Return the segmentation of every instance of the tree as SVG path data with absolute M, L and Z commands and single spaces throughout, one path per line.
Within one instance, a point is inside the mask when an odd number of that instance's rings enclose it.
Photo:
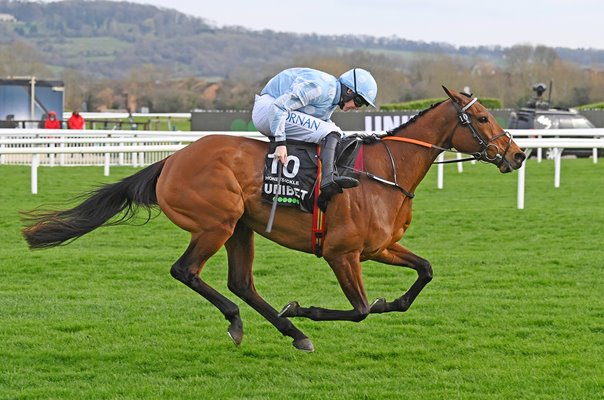
M 18 39 L 17 41 L 4 45 L 0 44 L 0 60 L 3 60 L 0 64 L 0 73 L 5 76 L 35 76 L 41 78 L 48 78 L 52 75 L 45 63 L 43 55 L 27 43 Z
M 65 85 L 65 107 L 70 110 L 81 109 L 83 103 L 87 102 L 91 98 L 85 94 L 91 90 L 87 82 L 87 80 L 81 72 L 71 69 L 63 71 L 62 78 Z

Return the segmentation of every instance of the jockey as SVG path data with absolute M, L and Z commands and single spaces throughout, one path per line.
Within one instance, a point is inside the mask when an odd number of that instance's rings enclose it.
M 358 181 L 354 178 L 338 176 L 334 167 L 335 149 L 344 132 L 329 118 L 338 106 L 343 111 L 355 110 L 365 105 L 375 106 L 377 91 L 376 81 L 368 71 L 358 68 L 351 69 L 337 78 L 324 72 L 308 68 L 291 68 L 283 71 L 272 78 L 255 98 L 252 114 L 253 123 L 258 131 L 274 140 L 277 146 L 273 156 L 285 165 L 287 161 L 286 138 L 314 143 L 322 142 L 321 156 L 322 166 L 322 175 L 321 194 L 325 200 L 338 193 L 342 193 L 342 188 L 350 188 L 358 185 Z

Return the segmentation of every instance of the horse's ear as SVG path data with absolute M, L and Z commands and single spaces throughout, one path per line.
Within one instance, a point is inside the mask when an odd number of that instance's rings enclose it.
M 453 95 L 449 90 L 448 88 L 443 85 L 441 85 L 441 86 L 449 98 L 454 102 L 459 103 L 459 102 Z

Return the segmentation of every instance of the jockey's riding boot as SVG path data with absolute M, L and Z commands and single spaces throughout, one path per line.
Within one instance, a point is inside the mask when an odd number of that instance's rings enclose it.
M 338 176 L 335 167 L 335 151 L 340 139 L 340 134 L 337 132 L 331 132 L 323 139 L 323 143 L 320 154 L 321 154 L 322 169 L 321 196 L 324 200 L 328 200 L 334 195 L 342 192 L 342 188 L 349 188 L 357 186 L 359 183 L 357 179 L 349 177 Z

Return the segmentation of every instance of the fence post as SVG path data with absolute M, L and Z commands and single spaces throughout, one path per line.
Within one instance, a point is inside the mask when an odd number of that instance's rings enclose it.
M 538 147 L 537 150 L 537 162 L 540 163 L 542 162 L 543 150 L 541 147 Z M 539 135 L 536 137 L 540 139 L 543 137 L 540 135 Z
M 104 176 L 109 176 L 110 168 L 110 153 L 105 153 L 104 156 Z
M 51 154 L 49 154 L 49 163 L 51 167 L 54 167 L 55 165 L 55 154 L 53 153 Z M 54 148 L 56 144 L 52 143 L 48 145 L 50 146 L 48 147 Z
M 60 153 L 59 156 L 59 164 L 60 166 L 64 166 L 65 164 L 65 155 L 64 153 Z M 65 147 L 65 143 L 61 142 L 59 147 L 62 149 Z M 62 138 L 66 138 L 64 135 Z
M 560 187 L 560 177 L 561 163 L 561 159 L 562 149 L 560 148 L 556 148 L 553 150 L 555 155 L 554 160 L 555 168 L 554 185 L 555 189 Z
M 32 155 L 31 176 L 31 190 L 32 194 L 37 194 L 38 192 L 38 172 L 39 158 L 39 154 L 34 154 Z
M 444 161 L 444 153 L 441 153 L 438 157 L 438 161 L 441 162 L 437 167 L 437 188 L 439 189 L 443 189 L 444 185 L 444 164 L 442 164 L 442 161 Z
M 517 199 L 517 209 L 524 209 L 525 199 L 525 171 L 528 160 L 526 160 L 521 166 L 518 170 L 518 176 Z
M 136 168 L 137 166 L 138 168 L 138 152 L 132 152 L 131 154 L 132 162 L 132 166 Z M 137 138 L 137 134 L 133 135 L 134 138 Z M 132 144 L 134 144 L 133 142 Z

